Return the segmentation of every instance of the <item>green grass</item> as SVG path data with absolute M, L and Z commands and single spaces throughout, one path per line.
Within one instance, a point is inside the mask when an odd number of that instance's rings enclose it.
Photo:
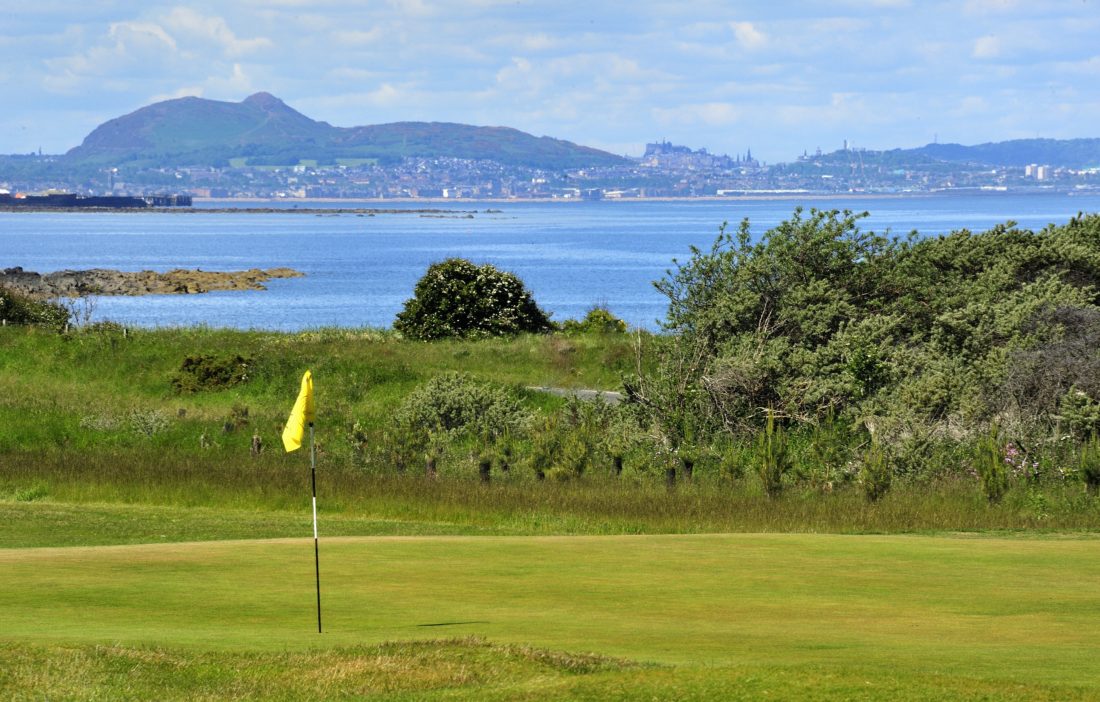
M 233 700 L 244 699 L 276 700 L 374 698 L 409 700 L 452 697 L 452 690 L 474 688 L 482 698 L 510 698 L 534 689 L 543 694 L 556 688 L 568 689 L 575 678 L 638 666 L 602 657 L 565 654 L 522 647 L 493 645 L 475 638 L 440 641 L 390 643 L 311 652 L 223 652 L 197 653 L 157 647 L 93 646 L 0 646 L 0 692 L 10 693 L 9 699 L 36 699 L 45 694 L 49 699 Z
M 326 634 L 314 632 L 312 545 L 308 539 L 55 549 L 14 549 L 0 552 L 1 691 L 9 698 L 54 690 L 53 698 L 88 698 L 96 688 L 130 699 L 159 687 L 213 697 L 219 679 L 227 699 L 292 698 L 301 694 L 351 698 L 376 692 L 381 698 L 662 698 L 709 699 L 761 697 L 835 699 L 1094 699 L 1100 696 L 1100 630 L 1091 624 L 1100 605 L 1096 538 L 1020 539 L 896 536 L 748 535 L 626 537 L 445 537 L 324 539 L 321 552 Z M 577 673 L 540 663 L 518 649 L 571 661 L 581 652 L 598 654 Z M 408 672 L 388 678 L 378 647 L 386 642 L 395 659 L 387 666 Z M 425 646 L 424 639 L 479 637 Z M 133 688 L 123 687 L 122 670 L 136 677 Z M 315 671 L 304 683 L 291 673 Z
M 597 534 L 756 531 L 897 532 L 960 530 L 1100 530 L 1100 500 L 1088 500 L 1076 481 L 1014 486 L 1002 504 L 991 505 L 981 496 L 978 482 L 962 476 L 963 455 L 943 458 L 954 463 L 944 479 L 899 477 L 880 504 L 866 504 L 854 483 L 826 493 L 806 485 L 791 485 L 780 500 L 766 500 L 754 475 L 734 481 L 713 461 L 698 465 L 694 483 L 667 492 L 656 464 L 629 457 L 622 480 L 612 480 L 610 465 L 596 464 L 582 480 L 535 482 L 532 470 L 520 464 L 506 476 L 498 472 L 489 491 L 469 479 L 477 475 L 476 446 L 460 440 L 447 447 L 437 484 L 416 479 L 422 468 L 413 459 L 406 477 L 397 476 L 384 439 L 396 407 L 413 389 L 442 372 L 458 368 L 481 380 L 511 387 L 532 412 L 561 407 L 562 399 L 521 389 L 529 385 L 615 389 L 636 362 L 629 336 L 534 336 L 476 341 L 404 342 L 383 331 L 323 329 L 291 334 L 205 329 L 59 334 L 0 327 L 0 500 L 88 504 L 132 504 L 288 512 L 302 508 L 304 456 L 283 454 L 279 436 L 305 367 L 313 369 L 318 407 L 317 435 L 323 510 L 357 520 L 423 524 L 427 534 L 450 528 L 452 533 Z M 178 395 L 171 384 L 185 358 L 206 355 L 250 358 L 247 383 Z M 254 434 L 267 446 L 258 458 L 248 451 Z M 248 410 L 243 426 L 226 431 L 226 424 Z M 351 534 L 376 534 L 372 527 Z
M 345 525 L 343 534 L 607 534 L 750 532 L 916 533 L 952 531 L 1097 531 L 1100 526 L 1100 500 L 1087 498 L 1080 485 L 1012 490 L 1000 504 L 988 504 L 975 481 L 899 482 L 882 500 L 869 504 L 855 487 L 831 492 L 792 488 L 776 499 L 765 498 L 755 480 L 701 479 L 670 491 L 652 477 L 633 475 L 618 480 L 606 475 L 566 482 L 536 481 L 528 474 L 497 475 L 489 486 L 455 473 L 427 481 L 418 470 L 402 476 L 338 464 L 331 456 L 321 455 L 318 473 L 319 504 L 322 515 Z M 127 505 L 175 510 L 174 524 L 189 525 L 188 509 L 230 510 L 260 525 L 282 523 L 276 515 L 308 512 L 309 472 L 307 455 L 274 453 L 256 459 L 228 457 L 219 451 L 205 456 L 167 449 L 154 452 L 138 449 L 116 450 L 0 453 L 0 510 L 26 507 L 26 519 L 39 520 L 38 506 L 88 505 L 125 511 Z M 234 515 L 220 532 L 215 519 L 206 538 L 271 537 L 290 535 L 279 529 L 240 533 L 237 528 L 243 518 Z M 117 542 L 104 540 L 110 532 L 73 525 L 74 538 L 93 538 L 97 541 L 28 542 L 23 545 L 73 545 Z M 398 525 L 411 531 L 375 531 L 375 521 Z M 52 529 L 46 525 L 40 531 L 48 537 Z
M 0 699 L 365 699 L 939 699 L 1030 700 L 1100 699 L 1098 544 L 1100 500 L 1086 498 L 1079 484 L 1014 485 L 1000 504 L 989 504 L 973 479 L 898 479 L 883 500 L 870 505 L 852 485 L 825 492 L 792 484 L 778 499 L 767 499 L 755 480 L 704 469 L 672 490 L 634 465 L 616 480 L 606 468 L 566 482 L 537 481 L 519 466 L 484 486 L 473 479 L 476 457 L 469 444 L 452 445 L 438 480 L 423 479 L 415 465 L 403 476 L 369 450 L 357 453 L 348 436 L 357 423 L 376 447 L 396 404 L 416 386 L 442 371 L 459 368 L 484 381 L 512 386 L 532 411 L 558 407 L 562 400 L 521 390 L 526 384 L 614 389 L 635 363 L 629 337 L 550 337 L 412 344 L 374 330 L 320 330 L 290 334 L 193 329 L 64 335 L 0 327 L 0 577 Z M 307 366 L 316 376 L 325 635 L 314 633 L 308 457 L 282 453 L 277 436 Z M 170 381 L 185 357 L 204 354 L 253 358 L 247 383 L 190 395 L 174 394 Z M 248 423 L 228 432 L 223 425 L 246 406 Z M 248 453 L 253 433 L 268 446 L 257 458 Z
M 152 444 L 198 448 L 196 437 L 203 431 L 216 435 L 234 406 L 249 407 L 250 431 L 257 431 L 273 446 L 297 391 L 302 372 L 309 367 L 314 374 L 320 437 L 332 443 L 340 441 L 351 423 L 358 421 L 379 437 L 396 404 L 415 387 L 443 371 L 460 369 L 479 379 L 517 388 L 534 385 L 612 389 L 620 387 L 622 373 L 634 365 L 629 337 L 584 337 L 530 336 L 508 339 L 427 343 L 404 342 L 377 330 L 317 330 L 294 334 L 202 329 L 131 331 L 128 335 L 92 333 L 63 336 L 34 329 L 0 327 L 0 450 L 65 446 L 88 449 L 106 445 L 149 445 L 131 421 L 135 414 L 161 414 L 167 426 L 153 437 Z M 247 383 L 195 394 L 176 395 L 170 384 L 185 358 L 199 355 L 241 356 L 252 360 Z M 527 397 L 531 407 L 553 404 L 555 400 L 537 395 Z

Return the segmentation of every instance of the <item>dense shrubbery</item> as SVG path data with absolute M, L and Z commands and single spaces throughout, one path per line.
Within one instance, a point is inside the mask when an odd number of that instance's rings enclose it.
M 768 409 L 790 420 L 816 422 L 830 414 L 846 419 L 868 419 L 875 426 L 906 424 L 982 426 L 995 417 L 1028 425 L 1049 420 L 1067 392 L 1084 392 L 1095 400 L 1100 357 L 1090 351 L 1100 334 L 1100 314 L 1096 286 L 1100 279 L 1100 217 L 1086 217 L 1036 233 L 1002 225 L 980 235 L 962 231 L 937 239 L 889 239 L 860 231 L 852 213 L 796 211 L 795 216 L 752 243 L 746 221 L 736 235 L 723 231 L 710 251 L 698 251 L 657 286 L 671 301 L 666 328 L 676 341 L 663 347 L 661 369 L 695 401 L 694 416 L 712 430 L 738 431 L 760 425 Z M 654 378 L 642 378 L 639 391 L 655 389 L 661 384 Z
M 453 258 L 431 265 L 415 286 L 414 297 L 406 301 L 404 308 L 397 316 L 393 327 L 409 339 L 429 340 L 453 337 L 474 337 L 507 335 L 528 332 L 536 333 L 549 331 L 552 326 L 548 316 L 538 307 L 521 281 L 513 274 L 502 271 L 489 264 L 478 266 L 464 259 Z
M 63 329 L 69 321 L 70 317 L 68 310 L 62 305 L 51 302 L 36 300 L 11 290 L 0 285 L 0 319 L 9 324 L 41 326 L 56 329 Z
M 878 467 L 887 451 L 897 473 L 928 470 L 920 456 L 940 449 L 969 457 L 945 470 L 979 472 L 989 498 L 997 501 L 1006 486 L 1004 447 L 1009 440 L 1030 446 L 1033 453 L 1068 432 L 1081 439 L 1100 429 L 1100 216 L 1083 216 L 1035 233 L 1004 224 L 980 235 L 963 230 L 938 238 L 888 238 L 859 230 L 857 214 L 796 210 L 795 216 L 753 242 L 747 220 L 734 234 L 723 229 L 710 251 L 697 250 L 656 286 L 670 300 L 665 339 L 656 340 L 657 369 L 627 380 L 628 395 L 645 410 L 650 425 L 674 448 L 687 443 L 713 443 L 755 433 L 773 413 L 789 428 L 838 425 L 850 432 L 849 445 L 876 445 L 864 460 L 870 498 L 877 499 L 886 484 Z M 1001 426 L 1000 449 L 988 435 L 993 424 Z

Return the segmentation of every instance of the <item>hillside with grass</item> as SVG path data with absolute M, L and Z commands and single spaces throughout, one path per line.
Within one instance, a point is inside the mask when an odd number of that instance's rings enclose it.
M 237 103 L 187 97 L 156 103 L 104 123 L 91 132 L 80 145 L 69 151 L 59 163 L 70 168 L 129 165 L 143 168 L 191 166 L 264 165 L 295 165 L 306 159 L 323 165 L 335 163 L 337 159 L 363 159 L 391 163 L 410 157 L 491 160 L 505 165 L 552 169 L 561 169 L 624 163 L 625 159 L 603 151 L 544 136 L 538 137 L 510 128 L 431 122 L 410 122 L 342 128 L 308 118 L 269 93 L 257 93 Z

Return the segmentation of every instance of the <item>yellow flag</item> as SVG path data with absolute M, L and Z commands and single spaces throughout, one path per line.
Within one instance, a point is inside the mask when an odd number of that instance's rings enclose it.
M 314 417 L 313 385 L 311 372 L 307 370 L 304 374 L 301 383 L 301 389 L 282 434 L 282 439 L 287 452 L 295 451 L 301 447 L 306 426 L 313 424 Z

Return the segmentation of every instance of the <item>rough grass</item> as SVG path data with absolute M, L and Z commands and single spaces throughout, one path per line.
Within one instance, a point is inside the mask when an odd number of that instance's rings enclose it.
M 420 475 L 385 475 L 332 466 L 322 459 L 318 476 L 319 508 L 328 533 L 348 535 L 397 534 L 598 534 L 772 532 L 888 533 L 1007 530 L 1095 532 L 1100 526 L 1100 500 L 1088 498 L 1076 484 L 1011 491 L 1001 503 L 989 504 L 975 482 L 908 483 L 900 481 L 881 501 L 869 504 L 855 488 L 826 492 L 790 489 L 777 499 L 766 498 L 752 478 L 739 481 L 701 480 L 669 490 L 654 480 L 595 477 L 570 482 L 536 481 L 521 476 L 497 478 L 488 486 L 456 476 L 429 481 Z M 66 538 L 95 538 L 91 543 L 134 543 L 134 532 L 83 528 L 81 510 L 72 509 L 71 521 L 52 526 L 50 514 L 67 511 L 64 505 L 94 505 L 96 510 L 122 510 L 125 504 L 164 509 L 175 516 L 157 528 L 142 528 L 139 533 L 166 534 L 169 540 L 289 536 L 309 513 L 309 468 L 305 456 L 229 461 L 164 451 L 152 462 L 144 452 L 103 451 L 73 459 L 70 451 L 44 453 L 0 452 L 0 512 L 19 511 L 33 530 L 24 534 L 0 532 L 0 546 L 67 544 Z M 119 521 L 144 520 L 142 509 L 123 515 Z M 231 510 L 233 517 L 218 518 L 218 510 Z
M 510 697 L 533 689 L 545 693 L 567 687 L 575 677 L 640 667 L 625 661 L 591 655 L 578 655 L 510 645 L 494 645 L 475 637 L 439 641 L 395 642 L 309 652 L 204 652 L 148 646 L 92 645 L 74 646 L 0 645 L 0 695 L 9 700 L 34 699 L 65 700 L 109 699 L 158 700 L 335 700 L 363 698 L 397 700 L 448 698 L 461 691 L 487 697 Z
M 1094 530 L 1100 527 L 1100 501 L 1086 499 L 1079 484 L 1016 485 L 1001 504 L 988 505 L 976 480 L 915 481 L 899 478 L 880 504 L 866 505 L 856 485 L 843 486 L 828 494 L 796 486 L 776 501 L 764 498 L 754 476 L 733 481 L 714 465 L 699 465 L 694 483 L 666 492 L 660 477 L 629 461 L 622 480 L 610 479 L 610 465 L 565 484 L 539 482 L 519 465 L 507 475 L 496 473 L 488 490 L 467 479 L 477 474 L 475 448 L 456 444 L 449 451 L 438 482 L 420 481 L 416 464 L 400 477 L 377 450 L 394 409 L 407 393 L 436 374 L 458 368 L 482 380 L 512 386 L 533 410 L 557 405 L 562 399 L 520 390 L 525 385 L 615 387 L 635 362 L 630 338 L 622 336 L 536 336 L 464 342 L 413 343 L 373 330 L 319 330 L 294 334 L 201 329 L 58 334 L 12 327 L 0 329 L 0 501 L 165 506 L 289 512 L 302 510 L 307 478 L 304 455 L 282 453 L 278 433 L 296 393 L 301 371 L 309 365 L 316 378 L 321 505 L 324 514 L 348 517 L 350 534 L 375 534 L 377 523 L 411 524 L 411 533 L 629 533 L 771 531 L 888 532 L 1009 529 Z M 253 358 L 246 382 L 177 395 L 171 385 L 186 357 Z M 254 434 L 267 448 L 258 458 L 249 454 Z M 359 453 L 350 437 L 361 430 L 367 449 Z M 265 536 L 287 535 L 280 527 L 260 530 Z M 220 538 L 214 529 L 201 538 Z
M 304 369 L 313 370 L 318 410 L 318 439 L 324 444 L 339 445 L 354 422 L 360 423 L 374 442 L 380 438 L 396 404 L 415 387 L 445 370 L 461 370 L 483 380 L 515 388 L 532 407 L 560 405 L 561 399 L 521 391 L 525 385 L 617 389 L 623 372 L 634 366 L 634 356 L 629 336 L 534 336 L 476 341 L 404 342 L 385 332 L 370 330 L 321 330 L 292 334 L 203 329 L 141 330 L 60 335 L 32 328 L 0 327 L 0 450 L 64 448 L 94 451 L 104 447 L 129 447 L 148 451 L 169 447 L 198 454 L 201 449 L 236 457 L 247 451 L 252 433 L 259 434 L 268 447 L 275 447 Z M 194 393 L 175 394 L 172 382 L 186 359 L 201 356 L 223 359 L 239 356 L 252 360 L 246 383 Z M 233 434 L 222 429 L 238 408 L 248 408 L 248 422 Z
M 628 661 L 490 644 L 473 637 L 455 640 L 396 643 L 333 649 L 311 653 L 227 652 L 205 653 L 182 649 L 109 645 L 55 646 L 0 644 L 0 693 L 14 702 L 25 700 L 167 700 L 226 701 L 323 699 L 330 700 L 637 700 L 641 699 L 712 700 L 926 700 L 930 699 L 1051 701 L 1095 699 L 1091 690 L 1065 685 L 1038 685 L 953 677 L 929 671 L 916 677 L 904 671 L 888 675 L 855 667 L 839 670 L 832 666 L 691 668 L 632 664 Z

